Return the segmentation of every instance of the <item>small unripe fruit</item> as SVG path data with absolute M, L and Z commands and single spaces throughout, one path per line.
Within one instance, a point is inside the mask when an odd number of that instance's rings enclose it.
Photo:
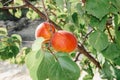
M 77 45 L 77 40 L 75 36 L 71 33 L 67 31 L 60 30 L 60 31 L 54 33 L 53 37 L 52 35 L 51 43 L 52 47 L 57 51 L 66 52 L 68 53 L 74 51 L 72 50 L 76 49 Z
M 54 25 L 48 22 L 44 22 L 39 25 L 38 26 L 36 29 L 35 34 L 35 38 L 42 37 L 45 39 L 45 42 L 50 40 L 53 34 L 54 32 L 55 34 L 55 29 Z

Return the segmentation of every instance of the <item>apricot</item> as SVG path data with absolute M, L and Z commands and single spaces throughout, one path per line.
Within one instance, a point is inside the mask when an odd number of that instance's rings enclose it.
M 62 30 L 59 31 L 54 33 L 53 37 L 52 35 L 51 43 L 52 47 L 57 51 L 65 52 L 69 53 L 73 51 L 75 48 L 76 50 L 77 44 L 77 40 L 75 36 L 70 32 Z
M 46 42 L 50 40 L 52 36 L 55 32 L 55 28 L 54 25 L 48 22 L 44 22 L 39 25 L 38 26 L 35 31 L 35 38 L 43 37 L 45 40 L 44 42 Z

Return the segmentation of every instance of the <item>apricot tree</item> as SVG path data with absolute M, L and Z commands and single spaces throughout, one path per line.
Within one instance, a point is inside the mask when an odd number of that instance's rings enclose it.
M 1 4 L 0 10 L 1 9 L 10 9 L 8 10 L 16 9 L 15 16 L 20 17 L 21 13 L 21 8 L 28 8 L 29 10 L 26 15 L 28 18 L 33 19 L 39 18 L 39 17 L 43 19 L 54 26 L 56 30 L 54 33 L 51 26 L 48 26 L 51 28 L 47 28 L 49 33 L 49 38 L 48 43 L 44 43 L 45 38 L 43 36 L 39 36 L 34 42 L 32 46 L 32 51 L 29 52 L 26 58 L 26 64 L 29 70 L 32 79 L 35 80 L 79 80 L 83 73 L 84 72 L 86 73 L 83 78 L 82 80 L 93 80 L 91 79 L 97 80 L 99 77 L 99 79 L 118 80 L 120 79 L 120 45 L 120 11 L 120 0 L 38 0 L 31 2 L 33 1 L 24 0 L 18 0 L 20 5 L 18 6 L 5 6 Z M 63 48 L 66 46 L 68 50 L 74 46 L 72 45 L 77 45 L 76 49 L 71 50 L 73 51 L 66 51 L 58 50 L 61 46 L 57 48 L 56 48 L 53 43 L 58 39 L 59 39 L 56 43 L 63 44 Z M 59 38 L 54 38 L 57 33 L 59 33 L 59 30 L 62 30 L 66 32 L 70 31 L 69 32 L 72 36 L 75 35 L 73 40 L 73 42 L 71 37 L 65 38 L 65 36 L 61 34 L 60 34 Z M 65 45 L 68 43 L 69 47 Z M 97 73 L 97 79 L 96 78 L 96 71 Z M 65 40 L 63 43 L 61 41 Z M 65 54 L 68 53 L 69 52 L 69 54 Z M 12 10 L 11 13 L 12 15 Z

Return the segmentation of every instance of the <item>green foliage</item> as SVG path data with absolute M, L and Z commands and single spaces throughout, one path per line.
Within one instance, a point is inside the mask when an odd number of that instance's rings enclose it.
M 30 8 L 26 15 L 28 19 L 33 19 L 33 20 L 39 17 L 37 13 L 31 9 Z M 33 14 L 34 14 L 34 15 L 33 16 Z
M 90 1 L 91 0 L 86 0 L 85 8 L 88 13 L 89 14 L 90 14 L 101 20 L 104 16 L 110 13 L 117 13 L 117 9 L 114 7 L 113 3 L 110 3 L 114 0 L 98 0 L 100 1 L 96 0 Z M 94 1 L 94 5 L 93 3 Z
M 16 34 L 12 34 L 9 38 L 8 36 L 8 33 L 6 29 L 7 28 L 0 28 L 0 59 L 3 60 L 9 59 L 10 61 L 10 62 L 18 64 L 24 64 L 25 62 L 25 58 L 28 52 L 29 53 L 31 50 L 31 48 L 29 48 L 25 47 L 21 48 L 22 39 L 20 35 Z
M 120 4 L 120 0 L 69 0 L 46 0 L 45 7 L 46 5 L 47 11 L 49 16 L 48 17 L 57 24 L 63 29 L 72 32 L 77 36 L 78 40 L 78 42 L 84 46 L 87 51 L 88 52 L 97 60 L 98 60 L 102 68 L 98 70 L 98 73 L 100 73 L 100 78 L 103 79 L 112 80 L 117 79 L 115 80 L 120 80 L 120 68 L 119 70 L 120 64 Z M 94 76 L 96 68 L 95 64 L 94 64 L 90 61 L 86 57 L 82 56 L 82 60 L 80 60 L 79 65 L 80 63 L 80 67 L 77 66 L 75 62 L 71 59 L 71 56 L 61 52 L 54 52 L 54 50 L 49 51 L 49 49 L 47 49 L 52 47 L 48 44 L 42 44 L 43 40 L 44 39 L 40 38 L 36 40 L 32 47 L 32 51 L 28 49 L 26 60 L 26 64 L 30 72 L 30 74 L 33 80 L 47 80 L 45 79 L 54 80 L 78 80 L 78 79 L 82 73 L 79 70 L 84 71 L 88 74 L 82 79 L 85 80 L 92 80 Z M 0 29 L 0 41 L 1 39 L 0 46 L 0 54 L 1 58 L 16 57 L 16 56 L 19 51 L 19 45 L 21 41 L 20 37 L 15 37 L 15 35 L 10 37 L 7 37 L 7 31 L 4 29 Z M 33 10 L 31 9 L 27 9 L 30 11 L 26 12 L 26 16 L 30 19 L 34 19 L 39 18 L 38 14 Z M 10 11 L 13 15 L 19 18 L 21 17 L 22 13 L 21 9 L 15 9 Z M 38 3 L 35 1 L 31 0 L 32 2 L 30 2 L 36 6 L 37 4 L 37 8 L 43 12 L 45 10 L 39 6 L 38 5 L 41 5 L 43 3 Z M 16 0 L 15 5 L 20 5 L 24 4 L 20 0 Z M 3 7 L 2 3 L 0 3 L 0 7 Z M 76 55 L 77 51 L 77 49 L 74 54 L 75 55 Z M 76 56 L 72 56 L 72 58 L 75 58 Z M 7 5 L 10 6 L 11 4 Z
M 30 74 L 33 80 L 47 80 L 45 79 L 54 80 L 77 80 L 79 78 L 80 72 L 79 68 L 76 63 L 74 63 L 70 57 L 70 56 L 65 53 L 55 53 L 55 54 L 50 52 L 46 50 L 44 50 L 42 49 L 42 45 L 43 39 L 41 38 L 39 39 L 37 39 L 34 43 L 32 47 L 32 51 L 27 55 L 26 60 L 26 64 L 30 72 Z M 33 47 L 35 46 L 39 46 L 39 48 L 37 47 Z M 38 43 L 39 41 L 39 45 Z
M 8 31 L 4 28 L 1 28 L 0 31 L 1 32 L 0 35 L 0 46 L 1 44 L 0 49 L 0 58 L 3 59 L 8 59 L 9 58 L 16 57 L 16 56 L 19 52 L 19 50 L 20 46 L 19 46 L 21 43 L 21 37 L 20 36 L 16 34 L 15 36 L 15 34 L 10 37 L 7 37 L 7 32 L 5 31 Z M 18 39 L 18 37 L 19 37 L 19 38 Z
M 92 26 L 92 27 L 101 31 L 104 31 L 105 29 L 107 18 L 106 16 L 101 19 L 103 20 L 99 20 L 98 18 L 91 16 L 90 22 L 90 26 Z

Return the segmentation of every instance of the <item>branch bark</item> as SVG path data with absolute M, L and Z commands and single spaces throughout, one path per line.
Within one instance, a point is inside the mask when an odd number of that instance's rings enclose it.
M 12 7 L 8 6 L 10 7 L 6 6 L 0 7 L 0 9 L 4 10 L 7 9 L 14 9 L 19 8 L 23 8 L 27 6 L 25 3 L 24 5 L 18 6 L 10 6 Z
M 87 52 L 87 51 L 82 44 L 81 47 L 78 43 L 78 49 L 80 53 L 77 55 L 82 54 L 83 54 L 88 57 L 88 59 L 92 61 L 100 70 L 101 68 L 100 63 L 93 57 L 88 53 L 90 52 Z
M 110 31 L 109 27 L 108 26 L 110 25 L 106 25 L 106 30 L 107 28 L 108 34 L 109 36 L 112 41 L 113 43 L 114 41 L 114 40 Z

